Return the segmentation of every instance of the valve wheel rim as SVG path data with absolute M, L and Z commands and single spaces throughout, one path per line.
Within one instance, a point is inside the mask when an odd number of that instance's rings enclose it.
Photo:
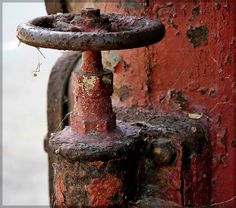
M 113 14 L 107 14 L 101 16 L 108 18 L 112 21 L 115 19 L 119 20 L 123 18 L 136 21 L 136 26 L 128 25 L 130 22 L 126 22 L 128 26 L 132 26 L 132 30 L 127 30 L 111 32 L 77 32 L 53 30 L 53 28 L 39 26 L 39 22 L 41 21 L 41 23 L 49 18 L 54 19 L 61 17 L 65 17 L 69 15 L 79 15 L 77 14 L 58 14 L 56 15 L 50 15 L 36 18 L 26 23 L 21 24 L 17 28 L 17 38 L 22 42 L 32 46 L 45 48 L 49 48 L 63 50 L 70 50 L 74 51 L 85 50 L 93 50 L 97 51 L 104 50 L 112 50 L 127 49 L 141 47 L 153 44 L 159 42 L 164 36 L 165 32 L 165 28 L 163 24 L 158 19 L 154 20 L 143 17 L 139 17 L 127 15 Z M 141 23 L 146 23 L 142 26 Z

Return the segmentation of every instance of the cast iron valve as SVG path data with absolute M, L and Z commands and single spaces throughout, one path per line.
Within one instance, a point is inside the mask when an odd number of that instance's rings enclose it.
M 81 11 L 81 14 L 59 14 L 40 17 L 17 27 L 17 37 L 22 42 L 37 47 L 50 48 L 64 50 L 82 51 L 82 64 L 79 72 L 73 72 L 72 78 L 74 99 L 74 105 L 73 112 L 70 118 L 70 126 L 64 128 L 61 132 L 56 132 L 49 140 L 49 154 L 51 158 L 51 165 L 54 169 L 54 192 L 51 206 L 68 207 L 74 206 L 79 207 L 99 207 L 122 206 L 134 195 L 136 183 L 135 180 L 135 159 L 140 141 L 137 127 L 122 122 L 116 123 L 116 117 L 112 109 L 111 96 L 113 92 L 113 76 L 111 71 L 103 69 L 101 58 L 101 50 L 128 49 L 150 45 L 160 41 L 164 37 L 165 29 L 162 23 L 158 20 L 152 20 L 145 17 L 138 17 L 126 15 L 114 14 L 101 14 L 99 9 L 88 8 Z

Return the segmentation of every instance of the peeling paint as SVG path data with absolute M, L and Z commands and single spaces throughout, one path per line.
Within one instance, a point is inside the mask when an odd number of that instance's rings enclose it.
M 114 71 L 114 69 L 118 63 L 122 61 L 123 59 L 124 58 L 117 53 L 118 52 L 111 50 L 113 51 L 109 51 L 108 56 L 106 59 L 104 55 L 103 58 L 103 64 L 104 68 L 108 69 L 112 71 Z
M 197 6 L 193 8 L 192 11 L 192 15 L 195 16 L 199 15 L 200 11 L 200 6 Z
M 83 79 L 83 85 L 85 88 L 85 90 L 92 90 L 94 87 L 97 80 L 95 76 L 92 76 L 88 77 L 84 76 Z
M 177 110 L 183 109 L 183 110 L 187 108 L 188 103 L 187 99 L 184 95 L 183 91 L 179 90 L 177 90 L 171 89 L 173 90 L 168 90 L 167 94 L 162 97 L 160 101 L 160 103 L 164 105 L 168 105 L 174 107 L 176 111 Z
M 122 185 L 121 181 L 117 178 L 113 176 L 107 176 L 105 177 L 92 179 L 89 185 L 87 185 L 87 190 L 90 196 L 89 195 L 90 200 L 89 201 L 89 205 L 92 207 L 107 207 L 110 205 L 112 205 L 112 201 L 110 201 L 111 196 L 112 197 L 121 189 Z
M 194 47 L 194 48 L 198 47 L 203 43 L 207 43 L 208 41 L 208 27 L 206 25 L 202 25 L 202 26 L 194 28 L 192 27 L 189 28 L 191 29 L 188 29 L 186 34 L 188 38 L 189 38 L 192 43 Z
M 117 94 L 118 98 L 119 96 L 120 101 L 123 101 L 127 99 L 130 95 L 130 88 L 129 90 L 128 86 L 124 85 L 119 88 L 115 88 L 114 90 L 114 93 Z

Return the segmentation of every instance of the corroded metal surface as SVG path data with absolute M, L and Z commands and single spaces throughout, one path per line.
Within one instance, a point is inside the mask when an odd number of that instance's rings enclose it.
M 140 175 L 137 174 L 135 180 L 139 181 L 136 194 L 137 200 L 129 203 L 129 207 L 156 207 L 157 205 L 171 207 L 175 206 L 196 204 L 207 204 L 210 196 L 205 194 L 205 199 L 199 196 L 201 192 L 205 192 L 209 193 L 210 186 L 209 182 L 210 168 L 207 157 L 211 157 L 211 153 L 207 151 L 207 145 L 206 134 L 200 122 L 185 118 L 172 116 L 164 116 L 157 115 L 155 111 L 124 108 L 114 108 L 118 118 L 128 123 L 130 122 L 139 129 L 140 134 L 143 144 L 142 150 L 139 154 L 142 158 L 140 165 L 137 165 Z M 92 161 L 97 157 L 98 161 L 106 158 L 110 158 L 117 151 L 110 146 L 109 151 L 104 148 L 93 148 L 93 144 L 88 146 L 75 139 L 77 137 L 72 135 L 68 137 L 68 133 L 63 136 L 64 132 L 58 132 L 55 137 L 51 137 L 52 151 L 57 153 L 50 153 L 51 157 L 56 161 L 55 156 L 67 161 L 65 164 L 60 163 L 57 170 L 61 170 L 65 171 L 66 178 L 74 178 L 74 172 L 72 175 L 63 168 L 68 161 L 69 157 L 70 167 L 75 170 L 80 163 L 74 162 L 83 157 L 83 161 Z M 96 203 L 107 203 L 111 193 L 115 193 L 115 189 L 107 192 L 103 191 L 101 184 L 110 184 L 110 180 L 118 186 L 117 180 L 109 176 L 106 177 L 91 179 L 91 184 L 87 190 L 91 199 L 87 198 L 85 201 L 90 202 L 96 206 Z M 55 194 L 53 196 L 57 193 L 59 197 L 56 203 L 66 203 L 66 199 L 70 202 L 76 198 L 78 187 L 74 190 L 75 192 L 71 192 L 65 189 L 66 197 L 62 198 L 63 187 L 71 185 L 73 182 L 68 185 L 66 181 L 64 186 L 61 180 L 63 177 L 58 172 L 58 177 L 53 179 L 57 181 L 54 188 Z M 105 146 L 111 142 L 117 142 L 116 137 L 113 135 L 110 141 L 103 138 L 93 140 L 91 135 L 90 142 L 94 143 L 95 146 L 101 142 Z M 93 167 L 89 169 L 90 165 L 83 162 L 83 167 L 92 172 L 91 170 L 98 171 Z M 123 155 L 126 148 L 117 155 Z M 83 183 L 89 183 L 88 175 L 87 178 Z M 102 162 L 94 162 L 99 167 Z M 181 159 L 184 151 L 185 160 Z M 81 148 L 88 151 L 77 151 Z M 156 157 L 156 153 L 160 153 L 160 157 Z M 57 135 L 60 137 L 60 141 L 56 139 Z M 173 148 L 168 147 L 170 142 Z M 191 159 L 191 167 L 188 165 Z M 206 178 L 201 178 L 202 174 Z M 68 197 L 71 193 L 72 198 Z M 200 185 L 200 180 L 203 185 L 205 186 Z M 123 143 L 129 144 L 124 141 L 120 145 Z M 106 155 L 104 158 L 101 154 Z M 105 193 L 100 195 L 99 192 Z M 74 182 L 76 184 L 77 177 Z M 174 157 L 169 156 L 174 154 Z M 183 189 L 178 188 L 183 186 Z M 55 202 L 55 197 L 52 201 Z M 172 184 L 174 180 L 176 183 Z
M 56 197 L 52 200 L 56 204 L 73 206 L 73 202 L 78 202 L 77 207 L 89 206 L 93 207 L 106 206 L 117 207 L 122 200 L 120 193 L 125 189 L 119 189 L 125 185 L 130 194 L 128 207 L 137 207 L 144 208 L 160 206 L 178 207 L 183 205 L 188 206 L 207 206 L 209 202 L 211 185 L 209 178 L 211 177 L 211 153 L 204 125 L 200 122 L 183 117 L 170 115 L 158 115 L 156 111 L 131 108 L 115 108 L 118 119 L 125 120 L 125 123 L 118 121 L 119 128 L 126 131 L 123 135 L 117 132 L 103 135 L 93 135 L 89 137 L 76 136 L 77 133 L 72 130 L 65 129 L 61 132 L 56 133 L 50 140 L 50 154 L 53 159 L 51 165 L 54 166 L 54 192 Z M 130 152 L 135 151 L 135 166 L 131 168 L 133 164 Z M 104 186 L 108 186 L 113 184 L 113 190 L 103 190 Z M 128 186 L 133 183 L 138 187 L 134 189 L 129 190 Z M 122 180 L 130 180 L 134 180 L 131 184 L 122 182 Z M 128 157 L 128 160 L 121 160 L 116 158 Z M 119 179 L 121 171 L 125 178 Z M 204 191 L 204 198 L 201 196 Z M 117 197 L 113 198 L 112 193 Z M 126 178 L 130 174 L 131 178 Z M 87 186 L 86 190 L 82 188 Z M 128 173 L 132 169 L 132 173 Z
M 224 0 L 218 1 L 180 1 L 176 0 L 170 1 L 163 0 L 155 1 L 131 1 L 125 0 L 108 2 L 102 1 L 81 2 L 70 0 L 66 0 L 70 12 L 76 13 L 80 11 L 85 5 L 90 7 L 95 6 L 102 10 L 110 13 L 115 12 L 139 15 L 145 15 L 153 18 L 159 17 L 166 27 L 166 36 L 164 41 L 159 45 L 135 50 L 114 52 L 110 53 L 107 66 L 112 65 L 111 69 L 115 71 L 113 102 L 116 105 L 131 106 L 137 105 L 146 107 L 151 106 L 168 112 L 175 111 L 186 113 L 197 112 L 203 114 L 203 118 L 207 118 L 210 123 L 210 132 L 209 139 L 212 143 L 213 159 L 212 190 L 211 204 L 223 203 L 223 206 L 236 206 L 236 199 L 231 197 L 235 195 L 235 162 L 236 156 L 235 133 L 235 98 L 234 94 L 235 88 L 235 34 L 235 14 L 236 2 Z M 150 199 L 148 205 L 156 208 L 159 204 L 159 200 Z M 206 196 L 203 191 L 202 196 Z M 166 207 L 175 207 L 170 205 Z
M 52 159 L 50 164 L 54 170 L 54 187 L 53 185 L 54 194 L 52 200 L 53 206 L 58 207 L 121 207 L 128 203 L 135 195 L 137 183 L 137 172 L 138 162 L 137 158 L 139 153 L 141 142 L 138 132 L 139 128 L 120 122 L 116 130 L 107 134 L 101 134 L 89 136 L 87 135 L 78 135 L 78 132 L 73 131 L 70 127 L 66 128 L 61 132 L 56 133 L 53 137 L 49 139 L 50 152 L 49 153 Z
M 142 151 L 139 169 L 139 186 L 138 199 L 134 203 L 138 207 L 154 207 L 159 205 L 165 207 L 185 206 L 196 207 L 208 206 L 210 202 L 211 192 L 211 167 L 212 155 L 209 141 L 207 135 L 206 126 L 201 122 L 181 116 L 168 115 L 164 114 L 162 115 L 158 114 L 153 110 L 148 110 L 133 108 L 114 108 L 117 118 L 132 123 L 140 128 L 139 133 L 143 142 Z
M 137 131 L 141 130 L 137 127 L 124 124 L 126 123 L 119 122 L 117 128 L 107 133 L 92 134 L 90 135 L 86 134 L 81 134 L 77 131 L 74 131 L 71 127 L 67 127 L 63 130 L 54 134 L 50 139 L 49 144 L 50 148 L 55 154 L 59 154 L 63 157 L 69 160 L 74 160 L 78 161 L 82 160 L 86 161 L 98 159 L 106 160 L 107 159 L 111 159 L 115 157 L 121 157 L 127 152 L 131 151 L 134 147 L 129 144 L 140 142 L 134 139 L 138 137 Z
M 183 114 L 194 113 L 202 114 L 202 118 L 208 119 L 210 131 L 209 140 L 211 141 L 213 156 L 211 184 L 212 182 L 212 190 L 211 204 L 223 203 L 223 206 L 232 207 L 236 207 L 236 176 L 235 172 L 236 154 L 235 142 L 236 134 L 236 130 L 235 126 L 236 120 L 236 98 L 235 94 L 236 64 L 235 54 L 236 46 L 236 11 L 236 1 L 223 0 L 211 1 L 181 1 L 177 0 L 169 1 L 164 0 L 150 1 L 148 7 L 139 1 L 134 1 L 122 0 L 112 3 L 94 1 L 90 4 L 86 3 L 86 6 L 90 6 L 95 5 L 100 8 L 109 13 L 116 12 L 128 14 L 143 15 L 154 18 L 157 17 L 163 22 L 166 28 L 166 35 L 164 40 L 159 44 L 148 47 L 135 50 L 119 51 L 115 51 L 115 56 L 111 56 L 107 59 L 108 64 L 116 62 L 110 69 L 114 70 L 114 82 L 113 105 L 132 106 L 141 106 L 145 108 L 152 107 L 157 109 L 161 112 L 171 112 Z M 73 6 L 71 12 L 77 12 L 85 3 L 75 4 L 70 0 L 67 0 L 68 4 Z M 118 56 L 120 61 L 116 61 Z M 202 197 L 206 196 L 203 192 Z
M 136 157 L 139 150 L 140 140 L 138 132 L 139 128 L 126 124 L 121 124 L 116 128 L 116 118 L 113 112 L 110 97 L 113 92 L 113 77 L 111 72 L 103 70 L 100 50 L 109 49 L 119 49 L 139 47 L 157 42 L 164 37 L 164 27 L 159 20 L 151 20 L 141 17 L 114 15 L 100 15 L 100 9 L 84 9 L 80 15 L 70 14 L 62 14 L 47 16 L 35 19 L 18 27 L 16 36 L 23 42 L 33 46 L 69 50 L 87 50 L 82 52 L 82 65 L 79 73 L 73 73 L 74 93 L 74 104 L 73 113 L 70 118 L 70 127 L 66 127 L 61 131 L 59 120 L 64 120 L 61 116 L 66 113 L 65 105 L 61 105 L 68 84 L 63 81 L 59 91 L 57 86 L 60 79 L 67 80 L 71 70 L 77 63 L 78 59 L 73 56 L 66 57 L 72 64 L 57 62 L 63 66 L 53 68 L 62 68 L 63 76 L 54 82 L 55 72 L 50 75 L 49 90 L 54 85 L 53 89 L 49 93 L 49 99 L 53 99 L 55 106 L 48 109 L 48 117 L 53 117 L 48 125 L 49 133 L 45 140 L 45 148 L 49 155 L 50 204 L 54 207 L 99 207 L 124 206 L 136 195 L 137 175 L 138 168 Z M 65 121 L 62 126 L 66 125 Z
M 164 0 L 152 1 L 130 1 L 126 0 L 107 2 L 103 1 L 79 2 L 74 3 L 74 0 L 66 0 L 71 7 L 70 12 L 77 12 L 85 5 L 89 7 L 95 6 L 108 13 L 117 12 L 127 14 L 144 15 L 153 18 L 159 17 L 166 28 L 166 36 L 160 44 L 135 50 L 119 51 L 114 51 L 115 55 L 110 53 L 107 63 L 114 72 L 114 82 L 113 105 L 151 107 L 155 108 L 162 112 L 171 112 L 183 114 L 194 113 L 202 114 L 202 118 L 207 118 L 209 122 L 209 139 L 212 145 L 213 158 L 212 169 L 212 192 L 211 203 L 213 207 L 218 203 L 228 207 L 236 207 L 236 176 L 235 172 L 236 154 L 236 130 L 235 126 L 236 120 L 236 98 L 235 94 L 236 64 L 235 54 L 236 46 L 236 1 L 223 0 L 209 1 L 184 1 L 176 0 L 168 1 Z M 202 192 L 202 197 L 206 196 Z
M 138 17 L 126 15 L 112 14 L 100 15 L 102 16 L 92 21 L 90 19 L 81 17 L 79 14 L 59 14 L 55 15 L 50 15 L 37 18 L 27 23 L 19 25 L 17 29 L 17 36 L 20 41 L 36 47 L 51 48 L 63 50 L 100 50 L 125 49 L 145 46 L 148 45 L 153 44 L 159 41 L 164 37 L 165 29 L 162 23 L 158 20 L 152 20 L 145 17 Z
M 82 54 L 82 63 L 80 71 L 72 73 L 72 80 L 73 90 L 74 104 L 73 113 L 70 118 L 70 122 L 72 129 L 81 133 L 86 134 L 93 134 L 99 132 L 107 132 L 116 128 L 116 118 L 114 113 L 112 110 L 111 96 L 113 92 L 113 75 L 111 71 L 105 70 L 103 69 L 101 57 L 101 52 L 89 51 L 83 51 Z
M 209 179 L 210 171 L 210 166 L 207 158 L 211 157 L 211 153 L 207 150 L 207 142 L 204 130 L 199 122 L 187 118 L 168 116 L 158 116 L 155 111 L 147 110 L 141 110 L 125 108 L 114 108 L 118 118 L 126 122 L 131 122 L 139 128 L 144 142 L 145 151 L 139 154 L 144 154 L 142 162 L 142 170 L 151 175 L 143 175 L 142 178 L 153 178 L 153 174 L 157 176 L 152 182 L 158 181 L 162 184 L 147 184 L 146 180 L 140 180 L 140 176 L 136 176 L 141 184 L 137 190 L 140 190 L 138 200 L 130 203 L 129 207 L 156 207 L 157 205 L 164 206 L 178 206 L 183 203 L 188 205 L 195 204 L 206 204 L 210 196 L 205 194 L 205 199 L 199 196 L 202 190 L 204 192 L 210 189 Z M 54 152 L 56 151 L 59 156 L 65 159 L 68 157 L 72 161 L 76 161 L 81 156 L 77 150 L 82 147 L 89 148 L 84 145 L 76 145 L 73 135 L 70 139 L 66 139 L 68 135 L 61 137 L 63 139 L 55 145 Z M 100 152 L 105 152 L 109 155 L 108 158 L 114 153 L 111 146 L 107 153 L 103 147 Z M 93 149 L 97 158 L 102 158 L 97 148 Z M 182 165 L 182 157 L 184 149 L 187 154 Z M 180 192 L 179 187 L 184 187 L 184 193 Z M 149 192 L 155 195 L 153 197 L 145 194 Z M 168 160 L 169 155 L 174 155 L 173 159 Z M 191 158 L 191 167 L 185 164 L 189 164 L 189 158 Z M 101 137 L 98 142 L 106 142 Z M 54 138 L 52 138 L 52 143 L 58 141 Z M 156 157 L 155 153 L 161 153 L 159 157 Z M 174 146 L 169 150 L 169 143 Z M 177 181 L 173 186 L 171 185 L 172 181 Z M 90 157 L 83 152 L 85 158 Z M 203 175 L 208 176 L 204 178 L 198 177 Z M 165 195 L 167 189 L 170 195 Z M 185 175 L 181 179 L 181 173 Z M 197 190 L 193 196 L 193 190 Z M 92 143 L 94 143 L 94 139 L 91 139 Z M 205 186 L 200 185 L 200 181 Z M 90 193 L 95 193 L 90 189 Z M 168 144 L 168 147 L 162 144 Z M 181 186 L 183 180 L 184 185 Z M 156 148 L 153 148 L 153 143 Z M 92 150 L 87 153 L 90 154 Z M 175 154 L 177 149 L 177 155 Z

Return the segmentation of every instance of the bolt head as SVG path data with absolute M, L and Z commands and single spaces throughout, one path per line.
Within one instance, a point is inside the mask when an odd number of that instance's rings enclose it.
M 173 165 L 176 163 L 178 156 L 178 150 L 171 140 L 165 138 L 161 138 L 155 141 L 150 144 L 150 155 L 151 157 L 158 166 L 168 166 Z

